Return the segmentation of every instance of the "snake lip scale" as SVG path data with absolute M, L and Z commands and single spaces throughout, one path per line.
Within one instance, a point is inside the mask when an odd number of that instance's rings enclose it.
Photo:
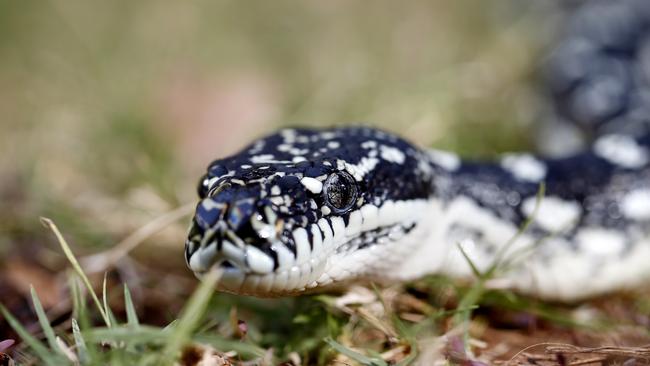
M 393 134 L 363 126 L 319 130 L 305 129 L 285 129 L 258 140 L 235 155 L 212 162 L 199 185 L 199 200 L 186 243 L 185 257 L 190 268 L 200 277 L 215 264 L 225 269 L 221 290 L 259 296 L 277 296 L 302 293 L 357 280 L 396 281 L 412 279 L 432 272 L 468 278 L 473 272 L 458 248 L 459 244 L 479 269 L 488 268 L 502 248 L 526 220 L 532 219 L 532 226 L 512 245 L 511 254 L 543 241 L 514 267 L 496 279 L 504 286 L 548 299 L 571 300 L 637 284 L 650 273 L 650 240 L 650 162 L 649 139 L 612 134 L 600 137 L 591 149 L 571 157 L 544 160 L 529 154 L 507 154 L 495 162 L 464 161 L 450 152 L 420 149 Z M 545 182 L 546 194 L 533 218 L 540 182 Z

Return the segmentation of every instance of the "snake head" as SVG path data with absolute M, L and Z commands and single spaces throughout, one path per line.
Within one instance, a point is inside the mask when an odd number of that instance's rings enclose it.
M 285 130 L 257 141 L 236 155 L 213 162 L 199 183 L 198 193 L 200 198 L 186 241 L 185 260 L 199 278 L 216 265 L 225 271 L 219 286 L 224 291 L 261 296 L 273 296 L 297 293 L 366 275 L 372 270 L 382 270 L 395 262 L 388 257 L 395 249 L 408 250 L 408 245 L 387 246 L 378 244 L 399 240 L 413 229 L 419 211 L 413 209 L 429 195 L 430 184 L 419 160 L 411 159 L 408 154 L 417 152 L 410 145 L 385 133 L 369 129 L 357 128 L 325 130 Z M 393 177 L 407 182 L 397 186 L 393 185 Z M 368 260 L 368 255 L 378 257 L 372 262 Z
M 294 288 L 303 289 L 321 275 L 329 253 L 321 248 L 314 248 L 313 235 L 304 229 L 309 217 L 314 219 L 314 213 L 309 214 L 312 197 L 296 175 L 274 175 L 245 180 L 242 176 L 231 176 L 219 179 L 197 206 L 186 243 L 186 261 L 199 277 L 213 266 L 221 267 L 224 271 L 220 287 L 226 291 L 258 295 L 268 295 L 291 292 Z

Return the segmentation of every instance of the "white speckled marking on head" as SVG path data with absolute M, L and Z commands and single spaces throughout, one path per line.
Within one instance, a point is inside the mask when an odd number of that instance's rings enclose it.
M 370 140 L 363 142 L 360 146 L 365 149 L 375 149 L 377 146 L 377 142 L 373 140 Z
M 209 211 L 215 209 L 222 209 L 224 205 L 222 204 L 220 204 L 211 200 L 202 200 L 201 202 L 201 206 L 207 211 Z
M 318 194 L 322 192 L 323 187 L 323 183 L 320 181 L 314 178 L 308 177 L 303 177 L 300 181 L 306 189 L 315 194 Z
M 403 164 L 406 158 L 404 153 L 396 148 L 384 145 L 380 145 L 380 154 L 383 159 L 397 164 Z
M 274 164 L 278 163 L 280 164 L 287 163 L 291 163 L 291 161 L 283 160 L 274 160 L 274 155 L 270 154 L 264 154 L 260 155 L 257 155 L 250 158 L 251 163 L 256 164 L 263 164 L 267 163 L 270 164 Z
M 363 177 L 375 168 L 379 162 L 379 160 L 375 158 L 363 157 L 357 164 L 353 164 L 341 161 L 341 164 L 339 164 L 339 170 L 345 170 L 354 177 L 356 181 L 362 181 Z

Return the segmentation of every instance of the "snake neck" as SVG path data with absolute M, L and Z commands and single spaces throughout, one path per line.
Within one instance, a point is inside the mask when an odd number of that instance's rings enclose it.
M 634 264 L 638 257 L 650 255 L 650 150 L 646 140 L 610 134 L 597 140 L 592 148 L 575 156 L 558 159 L 544 159 L 528 154 L 506 154 L 500 160 L 489 162 L 463 161 L 453 154 L 434 150 L 428 153 L 435 174 L 427 219 L 427 232 L 417 253 L 406 261 L 399 273 L 405 278 L 416 278 L 428 273 L 442 273 L 458 277 L 473 277 L 472 266 L 484 271 L 497 262 L 508 262 L 518 256 L 515 266 L 502 273 L 496 280 L 506 282 L 505 286 L 553 298 L 568 300 L 635 283 L 623 274 L 631 272 L 640 280 L 649 274 L 646 266 Z M 612 272 L 597 285 L 588 285 L 589 275 L 604 276 L 598 267 L 606 264 Z M 563 261 L 577 266 L 572 278 Z M 557 277 L 547 276 L 555 269 Z

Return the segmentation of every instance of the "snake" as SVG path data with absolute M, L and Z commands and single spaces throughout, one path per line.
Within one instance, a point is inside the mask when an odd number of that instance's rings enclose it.
M 185 244 L 185 261 L 199 279 L 214 268 L 222 269 L 219 290 L 246 295 L 269 297 L 293 295 L 325 290 L 359 282 L 403 282 L 434 274 L 466 279 L 490 272 L 489 285 L 549 300 L 572 301 L 638 286 L 650 279 L 650 137 L 648 117 L 640 118 L 639 111 L 619 103 L 611 84 L 617 81 L 610 68 L 596 67 L 577 73 L 568 68 L 583 61 L 587 51 L 596 61 L 633 62 L 643 57 L 641 41 L 627 42 L 627 54 L 592 35 L 610 23 L 620 27 L 621 22 L 611 22 L 584 14 L 604 14 L 598 6 L 623 6 L 590 1 L 573 15 L 574 23 L 551 58 L 551 93 L 556 100 L 556 113 L 568 124 L 583 132 L 587 144 L 579 151 L 563 156 L 545 156 L 527 152 L 507 153 L 496 159 L 464 159 L 452 152 L 420 147 L 390 132 L 362 125 L 320 129 L 286 128 L 256 140 L 236 154 L 213 161 L 198 182 L 199 199 Z M 626 96 L 645 90 L 641 82 L 625 85 Z M 622 13 L 638 17 L 640 12 Z

